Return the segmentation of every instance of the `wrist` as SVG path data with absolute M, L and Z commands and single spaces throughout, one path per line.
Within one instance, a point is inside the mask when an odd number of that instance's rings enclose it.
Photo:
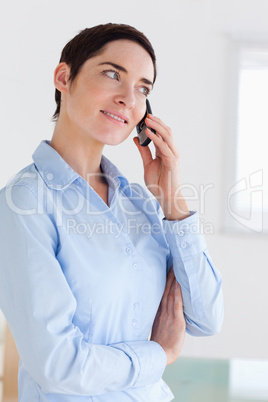
M 170 214 L 172 215 L 166 214 L 164 212 L 165 218 L 166 220 L 171 221 L 180 221 L 187 218 L 188 217 L 192 216 L 191 215 L 189 211 L 184 211 L 186 212 L 178 214 L 174 215 L 176 214 Z
M 164 350 L 166 354 L 166 366 L 170 365 L 174 362 L 172 358 L 172 356 L 169 352 L 168 354 L 168 351 L 164 349 Z
M 191 215 L 189 211 L 189 209 L 185 200 L 182 196 L 181 196 L 176 199 L 175 198 L 167 200 L 165 200 L 161 206 L 166 220 L 182 220 L 190 216 Z

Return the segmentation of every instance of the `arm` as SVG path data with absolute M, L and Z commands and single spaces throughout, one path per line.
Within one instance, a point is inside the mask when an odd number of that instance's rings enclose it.
M 155 158 L 153 158 L 149 147 L 141 147 L 136 136 L 134 141 L 142 157 L 144 169 L 144 177 L 146 185 L 158 202 L 166 219 L 163 220 L 164 231 L 171 251 L 171 258 L 169 262 L 169 268 L 173 264 L 176 279 L 180 283 L 184 302 L 184 311 L 186 319 L 186 329 L 189 334 L 198 336 L 215 334 L 220 331 L 223 319 L 222 279 L 220 274 L 214 266 L 208 251 L 204 237 L 196 230 L 200 227 L 197 213 L 191 215 L 186 202 L 181 193 L 180 166 L 180 156 L 171 129 L 155 116 L 147 115 L 146 125 L 155 130 L 156 135 L 146 128 L 146 133 L 155 145 Z
M 160 344 L 166 352 L 167 360 L 167 365 L 172 364 L 178 357 L 183 346 L 185 335 L 185 319 L 183 311 L 183 302 L 181 290 L 179 283 L 177 282 L 172 267 L 168 274 L 164 293 L 155 318 L 152 330 L 151 339 Z
M 171 257 L 169 261 L 169 268 L 172 264 L 177 280 L 181 286 L 184 304 L 184 311 L 186 322 L 186 331 L 190 334 L 196 336 L 203 336 L 217 334 L 221 329 L 223 318 L 223 308 L 222 279 L 220 274 L 213 264 L 203 235 L 198 233 L 200 226 L 198 214 L 194 212 L 191 216 L 180 221 L 171 221 L 163 220 L 164 229 L 171 251 Z
M 27 211 L 14 211 L 6 197 L 7 190 L 0 191 L 0 212 L 1 216 L 0 239 L 1 248 L 0 259 L 0 305 L 6 317 L 17 346 L 23 366 L 40 386 L 44 392 L 81 395 L 94 395 L 141 386 L 155 382 L 161 378 L 166 365 L 166 356 L 164 350 L 154 341 L 136 341 L 107 345 L 93 345 L 86 342 L 80 329 L 72 323 L 77 304 L 56 257 L 58 242 L 57 228 L 51 217 L 43 212 L 43 206 L 38 208 L 38 201 L 32 191 L 24 186 L 16 185 L 12 187 L 12 199 L 19 208 Z

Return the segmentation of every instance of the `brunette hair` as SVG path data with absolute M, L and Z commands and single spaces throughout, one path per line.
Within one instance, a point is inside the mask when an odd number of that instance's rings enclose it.
M 144 34 L 132 26 L 121 24 L 107 23 L 109 24 L 99 25 L 89 28 L 84 29 L 66 44 L 62 51 L 59 63 L 64 62 L 70 67 L 70 74 L 69 81 L 72 83 L 79 72 L 83 64 L 90 58 L 98 55 L 103 51 L 106 44 L 112 41 L 123 39 L 125 39 L 136 42 L 144 48 L 150 55 L 153 63 L 154 71 L 154 83 L 156 78 L 156 59 L 154 50 L 150 42 Z M 53 121 L 57 121 L 60 111 L 61 97 L 61 93 L 57 88 L 55 91 L 55 100 L 57 105 L 56 110 L 52 118 Z

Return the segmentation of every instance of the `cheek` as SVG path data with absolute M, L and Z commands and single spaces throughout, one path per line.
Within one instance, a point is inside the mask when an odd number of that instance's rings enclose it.
M 68 104 L 70 113 L 74 114 L 78 117 L 80 118 L 85 117 L 85 116 L 90 117 L 93 112 L 96 108 L 97 101 L 97 97 L 93 90 L 81 90 L 79 91 L 78 91 L 74 94 L 68 99 Z
M 142 120 L 145 114 L 146 110 L 146 106 L 144 105 L 140 108 L 139 109 L 136 114 L 137 118 L 137 124 Z
M 129 127 L 130 132 L 132 132 L 138 124 L 143 118 L 145 114 L 146 108 L 147 107 L 143 104 L 142 106 L 136 107 L 136 109 L 132 116 L 132 123 Z

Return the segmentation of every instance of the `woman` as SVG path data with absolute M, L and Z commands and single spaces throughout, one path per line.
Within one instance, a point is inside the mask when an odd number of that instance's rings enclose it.
M 156 131 L 145 130 L 155 147 L 155 159 L 148 147 L 140 146 L 137 138 L 133 139 L 143 160 L 145 182 L 150 192 L 137 184 L 131 184 L 102 153 L 105 144 L 116 145 L 124 141 L 143 117 L 146 109 L 146 99 L 153 86 L 156 76 L 155 56 L 151 44 L 142 33 L 127 25 L 107 24 L 83 30 L 65 46 L 54 75 L 57 109 L 54 115 L 56 123 L 51 141 L 42 141 L 33 155 L 33 163 L 22 170 L 0 193 L 1 227 L 0 304 L 14 336 L 20 357 L 19 380 L 19 398 L 20 402 L 39 401 L 171 401 L 173 394 L 161 378 L 165 368 L 178 358 L 183 344 L 185 329 L 190 334 L 199 336 L 216 334 L 221 328 L 223 310 L 220 273 L 213 266 L 203 236 L 191 230 L 198 222 L 197 213 L 189 211 L 180 191 L 179 155 L 171 130 L 157 117 L 148 114 L 145 124 Z

